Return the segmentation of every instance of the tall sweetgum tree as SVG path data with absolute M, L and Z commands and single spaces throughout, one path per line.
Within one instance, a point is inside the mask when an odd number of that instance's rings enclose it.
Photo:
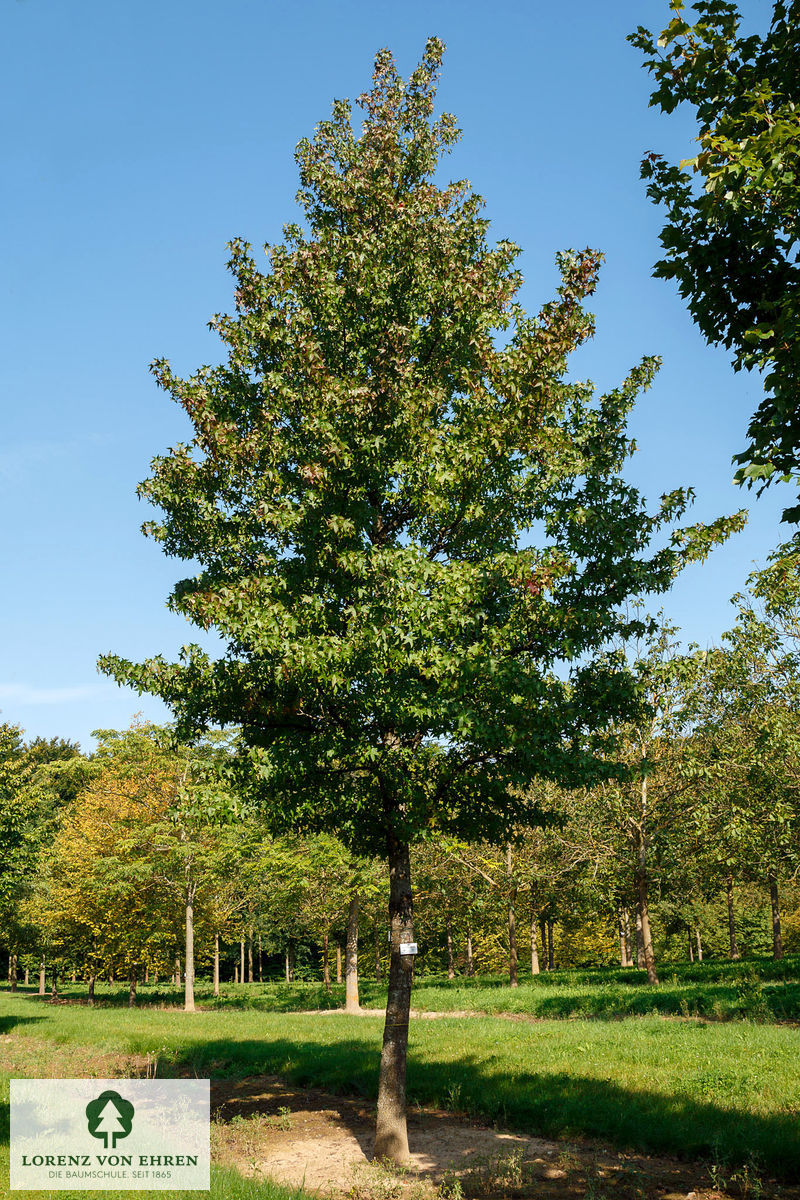
M 651 514 L 619 473 L 632 448 L 624 424 L 637 393 L 650 382 L 657 361 L 644 359 L 618 389 L 596 399 L 590 385 L 565 379 L 567 356 L 593 333 L 582 302 L 595 287 L 600 255 L 589 250 L 559 256 L 562 281 L 556 298 L 532 318 L 518 304 L 517 246 L 506 240 L 490 246 L 481 201 L 464 181 L 439 186 L 433 172 L 459 134 L 452 116 L 432 117 L 442 46 L 433 38 L 408 82 L 400 78 L 388 50 L 378 53 L 371 89 L 359 99 L 364 121 L 356 130 L 346 100 L 297 148 L 304 224 L 288 226 L 262 270 L 245 242 L 231 243 L 236 312 L 211 321 L 227 349 L 227 362 L 179 380 L 163 359 L 152 366 L 160 385 L 183 407 L 195 427 L 193 440 L 156 459 L 140 492 L 165 514 L 144 528 L 171 555 L 200 562 L 200 573 L 177 584 L 169 603 L 177 611 L 228 640 L 227 654 L 215 661 L 194 645 L 174 664 L 157 657 L 139 665 L 108 655 L 100 665 L 120 682 L 163 697 L 188 739 L 216 722 L 243 728 L 238 780 L 268 809 L 274 826 L 335 830 L 356 851 L 385 854 L 390 870 L 391 965 L 379 1087 L 376 1154 L 400 1161 L 406 1156 L 405 1073 L 413 955 L 403 950 L 413 939 L 409 844 L 439 831 L 492 840 L 541 817 L 526 785 L 535 774 L 578 785 L 612 768 L 594 750 L 611 722 L 631 710 L 634 690 L 621 662 L 607 651 L 610 639 L 641 629 L 620 608 L 627 597 L 666 589 L 682 561 L 702 555 L 737 519 L 674 534 L 657 552 L 648 549 L 651 536 L 685 509 L 691 493 L 677 489 Z

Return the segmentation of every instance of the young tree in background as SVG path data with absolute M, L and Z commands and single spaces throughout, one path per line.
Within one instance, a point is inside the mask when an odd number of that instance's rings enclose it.
M 767 34 L 743 36 L 738 6 L 725 0 L 695 0 L 693 24 L 683 18 L 684 0 L 671 0 L 672 19 L 657 38 L 642 26 L 628 39 L 646 54 L 646 65 L 658 84 L 649 101 L 668 114 L 684 101 L 694 109 L 700 125 L 698 153 L 674 167 L 657 154 L 648 154 L 641 165 L 649 196 L 667 209 L 667 222 L 660 236 L 665 255 L 655 266 L 655 275 L 675 280 L 707 342 L 732 350 L 734 368 L 764 372 L 766 394 L 749 422 L 747 448 L 736 456 L 738 482 L 764 489 L 772 480 L 800 480 L 800 268 L 796 251 L 800 230 L 800 128 L 797 109 L 800 98 L 800 1 L 775 1 Z M 800 504 L 785 510 L 783 520 L 800 521 Z
M 406 1159 L 405 1079 L 413 956 L 410 844 L 430 829 L 497 840 L 540 818 L 537 801 L 524 787 L 538 774 L 576 784 L 613 768 L 595 754 L 597 732 L 634 708 L 631 676 L 607 646 L 642 626 L 621 608 L 628 596 L 667 589 L 678 568 L 742 522 L 737 517 L 674 535 L 672 544 L 653 553 L 649 539 L 686 508 L 690 494 L 677 489 L 649 516 L 637 491 L 620 477 L 632 447 L 625 430 L 628 412 L 657 369 L 655 359 L 642 360 L 619 388 L 601 397 L 566 376 L 568 355 L 590 337 L 594 326 L 581 305 L 596 285 L 599 253 L 561 254 L 558 297 L 531 319 L 518 304 L 517 246 L 504 240 L 490 247 L 480 201 L 465 181 L 436 186 L 437 163 L 459 135 L 451 115 L 432 120 L 442 43 L 432 38 L 410 80 L 403 82 L 388 51 L 379 52 L 359 131 L 344 100 L 297 151 L 306 226 L 288 225 L 265 274 L 242 241 L 231 243 L 237 313 L 211 322 L 228 349 L 227 363 L 180 380 L 162 359 L 153 368 L 160 385 L 180 403 L 194 424 L 194 440 L 157 459 L 141 492 L 165 514 L 145 527 L 170 555 L 200 562 L 199 574 L 176 585 L 171 607 L 228 640 L 228 654 L 215 661 L 194 645 L 174 664 L 160 657 L 138 664 L 107 655 L 100 665 L 120 682 L 160 695 L 175 711 L 180 735 L 192 739 L 212 723 L 242 727 L 239 783 L 256 793 L 274 825 L 334 831 L 359 854 L 385 854 L 390 874 L 391 958 L 379 1087 L 376 1157 Z

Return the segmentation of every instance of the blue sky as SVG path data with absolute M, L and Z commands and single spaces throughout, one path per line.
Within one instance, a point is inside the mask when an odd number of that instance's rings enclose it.
M 694 132 L 690 113 L 665 116 L 648 108 L 649 80 L 625 37 L 637 24 L 662 27 L 667 0 L 540 2 L 329 0 L 139 0 L 135 5 L 96 0 L 5 0 L 0 17 L 6 182 L 0 202 L 3 435 L 0 454 L 3 638 L 0 659 L 0 719 L 20 723 L 29 735 L 66 735 L 90 749 L 93 728 L 126 726 L 137 710 L 158 721 L 167 715 L 159 701 L 118 688 L 95 671 L 98 653 L 113 652 L 136 659 L 160 652 L 172 656 L 198 633 L 164 606 L 174 582 L 188 572 L 138 531 L 147 512 L 134 493 L 153 456 L 190 435 L 188 422 L 148 376 L 148 363 L 164 354 L 182 374 L 220 356 L 205 322 L 231 305 L 225 243 L 239 234 L 256 244 L 279 240 L 282 224 L 297 217 L 294 145 L 329 113 L 331 99 L 365 90 L 375 50 L 388 45 L 408 75 L 432 33 L 448 44 L 438 99 L 458 117 L 464 135 L 446 169 L 454 177 L 467 177 L 486 200 L 494 238 L 509 237 L 522 246 L 523 302 L 532 310 L 552 294 L 556 249 L 592 245 L 608 258 L 594 305 L 598 336 L 575 358 L 574 373 L 612 387 L 644 352 L 663 355 L 663 370 L 631 421 L 640 448 L 629 474 L 648 497 L 687 483 L 698 490 L 693 516 L 704 521 L 746 505 L 752 511 L 748 529 L 705 564 L 688 570 L 662 604 L 689 639 L 710 643 L 732 622 L 728 598 L 785 534 L 778 521 L 786 493 L 756 498 L 732 486 L 731 456 L 743 446 L 747 418 L 759 401 L 759 379 L 733 375 L 725 354 L 705 346 L 671 285 L 651 278 L 661 220 L 637 175 L 645 151 L 688 157 Z M 772 3 L 744 0 L 745 19 L 755 29 L 765 28 Z

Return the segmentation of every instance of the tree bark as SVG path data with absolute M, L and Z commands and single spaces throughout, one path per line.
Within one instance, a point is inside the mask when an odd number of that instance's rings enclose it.
M 329 991 L 331 982 L 330 977 L 329 948 L 329 936 L 326 930 L 322 936 L 322 965 L 323 983 L 327 991 Z
M 359 898 L 357 893 L 352 893 L 350 900 L 348 913 L 345 972 L 345 1011 L 355 1013 L 360 1012 L 358 981 L 358 934 Z
M 136 1005 L 136 994 L 137 972 L 135 967 L 131 969 L 129 980 L 129 988 L 128 1007 L 131 1008 Z
M 777 961 L 783 958 L 782 934 L 777 875 L 776 869 L 771 869 L 768 875 L 772 921 L 773 951 L 773 959 Z
M 238 985 L 239 981 L 239 970 L 238 963 L 235 963 L 234 968 L 234 983 Z
M 648 879 L 646 857 L 646 842 L 643 832 L 639 837 L 637 849 L 636 885 L 637 893 L 637 925 L 641 926 L 642 945 L 644 957 L 644 963 L 647 973 L 648 984 L 658 984 L 658 980 L 653 947 L 648 902 Z M 645 798 L 647 782 L 646 777 L 642 782 L 642 788 Z
M 549 970 L 547 954 L 547 925 L 545 915 L 540 915 L 538 920 L 540 940 L 544 965 L 545 970 Z
M 388 837 L 388 853 L 390 884 L 389 912 L 391 936 L 391 945 L 387 1005 L 380 1067 L 376 1135 L 374 1158 L 386 1158 L 398 1164 L 406 1162 L 409 1157 L 406 1117 L 406 1060 L 414 957 L 400 952 L 401 943 L 413 942 L 413 906 L 408 845 L 391 830 Z
M 342 984 L 342 955 L 341 946 L 337 941 L 336 950 L 336 967 L 337 983 Z
M 40 961 L 39 980 L 39 989 L 38 994 L 42 996 L 45 995 L 46 987 L 46 969 L 45 956 L 41 955 Z
M 641 916 L 637 901 L 637 906 L 635 918 L 636 961 L 636 965 L 637 969 L 644 969 L 645 965 L 644 946 L 641 921 Z
M 285 981 L 287 984 L 291 982 L 290 957 L 288 943 L 285 948 Z
M 188 899 L 186 904 L 185 917 L 185 965 L 184 988 L 184 1011 L 189 1012 L 195 1011 L 194 989 L 194 934 L 193 905 L 192 900 Z
M 448 970 L 448 979 L 453 980 L 455 976 L 453 949 L 452 924 L 449 910 L 446 913 L 445 923 L 446 925 L 446 935 Z
M 626 966 L 631 967 L 633 964 L 633 959 L 631 939 L 630 916 L 629 910 L 627 906 L 622 909 L 624 935 L 626 958 Z
M 540 972 L 537 932 L 537 914 L 531 907 L 530 930 L 531 975 L 538 975 Z
M 181 982 L 181 961 L 179 953 L 175 960 L 175 982 L 176 986 L 179 986 Z
M 220 996 L 220 963 L 219 940 L 219 933 L 215 934 L 213 966 L 213 992 L 214 996 Z
M 251 925 L 249 929 L 247 942 L 248 950 L 248 983 L 254 983 L 254 967 L 253 944 L 253 929 Z
M 471 931 L 468 930 L 466 944 L 466 969 L 468 978 L 474 977 L 474 964 L 472 938 Z
M 94 1006 L 95 988 L 95 974 L 91 974 L 88 981 L 87 999 L 90 1006 Z
M 734 904 L 733 881 L 732 875 L 728 875 L 726 882 L 726 890 L 728 921 L 729 941 L 729 955 L 732 960 L 738 960 L 740 956 L 736 934 Z
M 18 991 L 18 955 L 15 950 L 10 956 L 9 965 L 9 973 L 10 989 L 12 993 Z
M 506 869 L 508 885 L 508 933 L 509 955 L 509 982 L 511 987 L 518 987 L 518 963 L 516 933 L 516 918 L 515 909 L 517 890 L 513 875 L 512 844 L 507 842 L 506 851 Z
M 620 963 L 622 968 L 626 968 L 631 966 L 629 935 L 629 919 L 627 909 L 620 903 L 618 907 L 618 924 L 620 951 Z
M 29 984 L 29 969 L 26 967 L 24 971 L 24 985 L 27 987 Z
M 263 983 L 263 964 L 262 941 L 262 935 L 260 931 L 258 934 L 258 977 L 259 983 Z
M 697 952 L 697 958 L 698 962 L 703 962 L 703 952 L 701 936 L 701 932 L 699 926 L 695 926 L 695 936 Z
M 245 939 L 243 935 L 240 939 L 240 980 L 243 984 L 246 978 L 245 971 Z

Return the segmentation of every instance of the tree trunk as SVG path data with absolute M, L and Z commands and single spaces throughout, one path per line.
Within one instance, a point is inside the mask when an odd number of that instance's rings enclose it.
M 626 959 L 626 966 L 630 968 L 633 964 L 633 960 L 631 939 L 630 916 L 629 910 L 626 905 L 622 911 L 623 927 Z
M 645 965 L 644 945 L 641 920 L 641 914 L 637 903 L 637 907 L 635 919 L 636 960 L 636 965 L 637 969 L 644 969 Z
M 618 925 L 620 952 L 620 962 L 622 969 L 631 966 L 630 956 L 629 935 L 629 929 L 626 931 L 626 923 L 629 925 L 627 909 L 621 904 L 618 905 Z
M 337 983 L 342 984 L 342 955 L 341 946 L 337 941 L 336 950 L 336 965 Z
M 506 851 L 506 870 L 508 885 L 508 933 L 509 955 L 509 981 L 511 987 L 518 987 L 518 964 L 516 934 L 516 920 L 515 909 L 517 890 L 513 875 L 512 844 L 507 842 Z
M 240 980 L 243 984 L 246 978 L 245 971 L 245 939 L 243 935 L 240 939 Z
M 285 981 L 288 985 L 291 981 L 290 956 L 288 943 L 285 948 Z
M 239 970 L 238 963 L 235 963 L 234 968 L 234 983 L 238 985 L 239 981 Z
M 689 959 L 690 963 L 694 963 L 695 959 L 691 930 L 690 926 L 687 924 L 688 950 Z
M 195 1011 L 194 989 L 194 935 L 193 904 L 191 900 L 187 900 L 185 914 L 185 965 L 184 988 L 184 1011 L 189 1012 Z
M 136 995 L 137 973 L 136 968 L 132 968 L 130 973 L 128 1007 L 131 1008 L 136 1006 Z
M 29 969 L 25 967 L 24 974 L 24 985 L 27 987 L 29 984 Z
M 641 926 L 642 943 L 644 955 L 644 963 L 647 973 L 648 984 L 654 985 L 658 983 L 658 979 L 654 955 L 648 903 L 648 880 L 646 858 L 646 841 L 642 832 L 637 848 L 637 863 L 636 876 L 637 898 L 637 916 Z M 642 790 L 646 803 L 646 794 L 647 778 L 642 780 Z
M 474 964 L 472 940 L 471 931 L 468 930 L 466 944 L 466 968 L 468 977 L 474 977 Z
M 45 995 L 46 987 L 46 970 L 45 957 L 43 954 L 40 959 L 39 980 L 39 989 L 38 994 L 42 996 Z
M 728 921 L 729 941 L 729 955 L 732 960 L 738 960 L 740 957 L 736 935 L 733 886 L 733 876 L 729 875 L 726 881 L 726 890 Z
M 330 977 L 329 950 L 329 936 L 327 931 L 322 934 L 322 965 L 323 981 L 326 991 L 329 991 L 331 982 Z
M 147 966 L 145 967 L 144 978 L 144 982 L 145 984 L 149 984 L 149 967 Z
M 697 958 L 698 962 L 703 962 L 703 953 L 701 936 L 701 932 L 699 926 L 696 926 L 695 930 L 695 934 L 697 953 Z
M 73 969 L 71 975 L 71 981 L 73 984 L 76 983 L 77 977 L 77 973 L 75 969 Z
M 213 965 L 213 992 L 214 996 L 220 996 L 220 964 L 219 941 L 219 933 L 215 934 Z
M 772 920 L 773 950 L 773 959 L 777 961 L 783 958 L 782 935 L 777 876 L 777 872 L 773 869 L 769 873 L 768 877 L 770 896 Z
M 251 926 L 248 932 L 248 938 L 247 942 L 248 946 L 248 983 L 254 983 L 254 968 L 253 945 L 253 930 Z
M 445 919 L 446 927 L 447 959 L 448 963 L 448 979 L 453 980 L 455 976 L 453 949 L 452 927 L 450 914 L 447 910 Z
M 52 980 L 51 999 L 56 999 L 58 996 L 58 972 L 57 965 L 54 963 L 52 967 Z
M 88 981 L 87 999 L 90 1006 L 94 1006 L 95 988 L 95 974 L 91 974 Z
M 545 970 L 549 970 L 547 954 L 547 927 L 546 918 L 541 914 L 538 920 L 540 940 Z
M 181 982 L 181 963 L 180 954 L 176 955 L 175 964 L 176 976 L 175 980 L 176 986 L 179 986 Z
M 262 940 L 261 932 L 259 932 L 258 937 L 258 977 L 259 983 L 263 983 L 263 963 Z
M 532 907 L 530 922 L 530 942 L 531 964 L 531 971 L 532 975 L 538 975 L 540 971 L 537 934 L 537 915 Z
M 10 967 L 9 974 L 10 988 L 11 992 L 16 992 L 18 989 L 18 955 L 15 950 L 10 956 L 9 969 Z
M 353 893 L 350 900 L 348 914 L 345 971 L 345 984 L 346 990 L 345 1011 L 356 1013 L 360 1011 L 358 983 L 358 934 L 359 898 L 357 893 Z
M 407 1161 L 409 1155 L 406 1119 L 406 1062 L 414 956 L 400 953 L 400 944 L 413 942 L 413 905 L 408 844 L 399 840 L 393 831 L 388 836 L 388 853 L 390 884 L 389 908 L 391 943 L 387 1004 L 380 1067 L 374 1159 L 387 1159 L 399 1164 Z

